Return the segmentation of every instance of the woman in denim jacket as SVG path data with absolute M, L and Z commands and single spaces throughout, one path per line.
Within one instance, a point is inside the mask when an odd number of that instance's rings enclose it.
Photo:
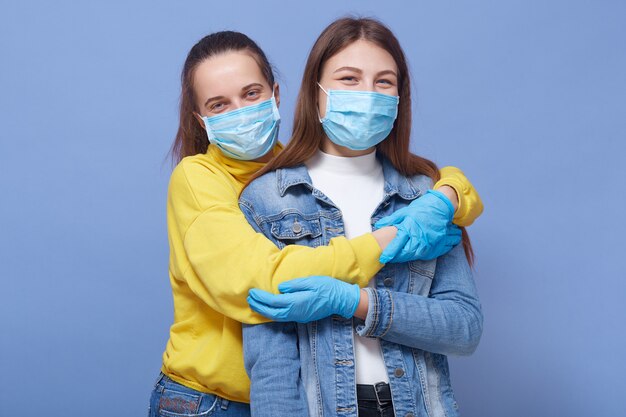
M 254 416 L 432 416 L 458 416 L 458 409 L 452 390 L 446 355 L 469 355 L 475 350 L 482 332 L 482 313 L 470 267 L 472 252 L 468 237 L 463 229 L 463 242 L 441 257 L 427 261 L 392 260 L 363 288 L 325 277 L 308 277 L 281 284 L 277 295 L 253 289 L 247 299 L 253 309 L 277 322 L 244 326 L 244 361 L 251 380 L 251 407 Z M 241 195 L 240 206 L 251 225 L 281 248 L 293 244 L 315 247 L 327 244 L 332 237 L 357 233 L 365 228 L 394 225 L 402 238 L 421 226 L 410 218 L 412 200 L 419 198 L 431 199 L 453 220 L 449 201 L 430 189 L 439 176 L 435 164 L 409 152 L 411 116 L 410 81 L 405 57 L 396 38 L 385 26 L 375 20 L 346 18 L 334 22 L 320 35 L 309 56 L 297 105 L 292 140 L 281 154 L 260 171 Z

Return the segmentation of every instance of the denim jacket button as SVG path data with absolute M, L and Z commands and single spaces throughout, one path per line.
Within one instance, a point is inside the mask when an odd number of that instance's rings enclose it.
M 404 374 L 404 370 L 401 368 L 396 368 L 394 372 L 394 375 L 399 378 L 403 376 Z
M 415 415 L 411 412 L 410 412 L 406 414 L 406 417 L 415 417 Z
M 383 282 L 385 286 L 389 287 L 393 286 L 394 280 L 394 279 L 390 277 L 386 277 Z
M 302 230 L 302 227 L 296 220 L 292 226 L 292 230 L 295 234 L 299 234 Z

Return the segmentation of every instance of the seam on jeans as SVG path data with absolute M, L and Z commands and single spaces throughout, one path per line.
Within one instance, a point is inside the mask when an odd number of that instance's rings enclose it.
M 164 377 L 166 377 L 164 373 L 161 371 L 160 371 L 158 376 L 154 383 L 153 390 L 155 390 L 160 383 Z
M 229 400 L 222 398 L 220 398 L 220 408 L 223 410 L 227 410 L 229 406 L 230 402 Z

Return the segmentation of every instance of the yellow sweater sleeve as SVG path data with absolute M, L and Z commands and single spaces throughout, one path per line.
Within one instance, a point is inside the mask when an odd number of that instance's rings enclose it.
M 224 315 L 245 323 L 257 323 L 269 321 L 250 309 L 246 300 L 249 289 L 254 287 L 277 293 L 278 284 L 289 279 L 312 275 L 327 275 L 364 287 L 383 265 L 377 261 L 382 251 L 371 233 L 349 240 L 343 237 L 332 239 L 329 245 L 316 248 L 291 245 L 280 250 L 269 240 L 250 226 L 238 206 L 238 190 L 217 172 L 207 175 L 207 166 L 199 170 L 192 164 L 185 166 L 184 161 L 173 171 L 168 196 L 168 233 L 170 241 L 172 275 L 184 279 L 192 292 L 210 307 Z
M 454 189 L 458 197 L 459 205 L 452 221 L 459 226 L 469 226 L 480 216 L 483 211 L 483 204 L 478 194 L 471 183 L 459 168 L 451 167 L 445 167 L 440 170 L 440 180 L 434 185 L 434 189 L 447 185 Z

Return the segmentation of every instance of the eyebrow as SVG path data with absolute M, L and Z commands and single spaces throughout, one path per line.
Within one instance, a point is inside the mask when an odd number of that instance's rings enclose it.
M 335 73 L 346 70 L 356 72 L 360 74 L 363 72 L 361 69 L 354 67 L 345 66 L 340 68 L 339 68 L 333 72 Z M 384 70 L 376 74 L 378 76 L 390 74 L 393 75 L 397 78 L 397 75 L 395 71 L 391 70 Z
M 214 101 L 221 99 L 224 99 L 224 96 L 217 96 L 207 99 L 205 103 L 204 104 L 205 108 L 209 103 L 209 102 Z
M 378 73 L 377 76 L 380 76 L 390 74 L 396 77 L 396 78 L 398 77 L 395 71 L 391 70 L 385 70 Z
M 257 86 L 262 88 L 263 86 L 262 84 L 258 83 L 252 83 L 245 86 L 240 90 L 243 91 L 244 91 Z
M 252 83 L 245 86 L 241 89 L 241 91 L 245 91 L 253 87 L 257 87 L 257 86 L 262 88 L 263 86 L 262 84 L 258 83 Z M 209 102 L 226 98 L 223 96 L 216 96 L 214 97 L 208 98 L 204 104 L 205 108 L 209 103 Z
M 339 68 L 333 72 L 336 73 L 345 70 L 354 71 L 352 72 L 362 73 L 362 70 L 358 68 L 354 67 L 351 67 L 346 66 Z

